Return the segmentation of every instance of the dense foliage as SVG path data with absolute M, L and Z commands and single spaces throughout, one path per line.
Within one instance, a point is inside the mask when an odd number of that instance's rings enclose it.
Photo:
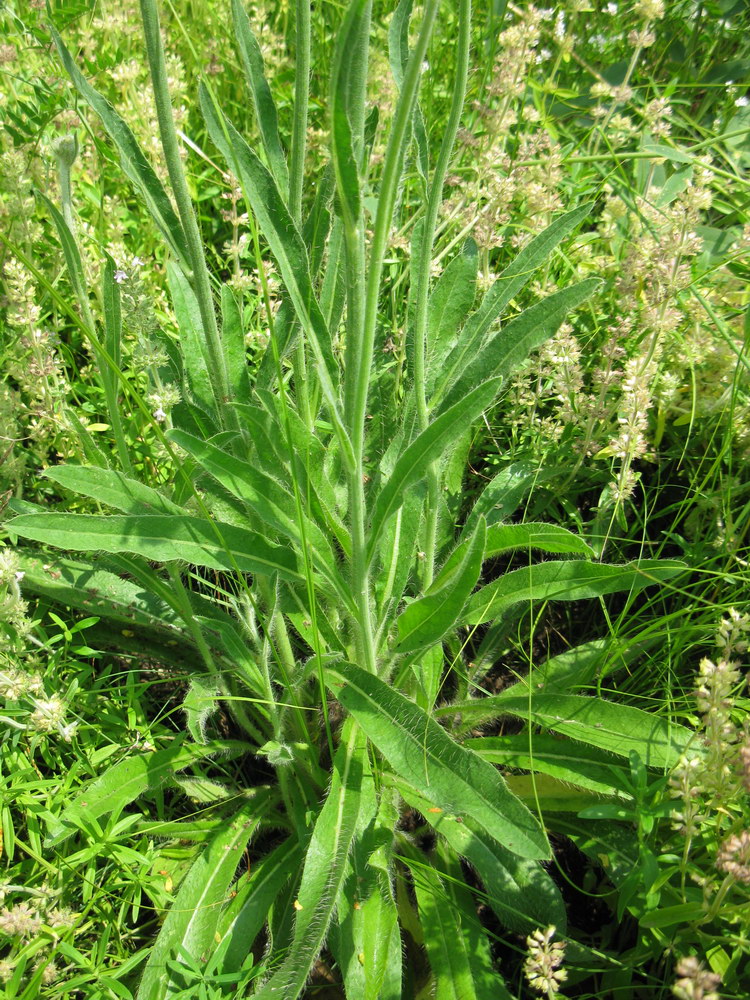
M 125 2 L 113 10 L 80 0 L 3 7 L 0 230 L 4 546 L 0 551 L 2 850 L 0 974 L 8 998 L 383 998 L 624 997 L 745 998 L 750 990 L 750 731 L 742 670 L 747 652 L 748 262 L 748 17 L 742 2 L 572 0 L 549 11 L 526 4 L 352 0 L 347 5 Z

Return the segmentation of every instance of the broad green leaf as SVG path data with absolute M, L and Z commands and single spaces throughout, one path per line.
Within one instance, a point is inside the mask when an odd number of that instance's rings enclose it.
M 232 0 L 232 13 L 235 37 L 239 48 L 246 77 L 252 96 L 258 125 L 264 150 L 272 173 L 279 191 L 287 191 L 289 186 L 288 168 L 278 130 L 278 121 L 275 103 L 265 75 L 263 56 L 253 31 L 241 0 Z
M 194 863 L 183 881 L 152 948 L 140 981 L 136 1000 L 167 1000 L 181 991 L 184 984 L 176 983 L 168 964 L 181 965 L 184 961 L 183 952 L 196 963 L 201 961 L 214 945 L 222 905 L 226 900 L 245 846 L 267 812 L 272 800 L 267 790 L 241 806 L 229 822 L 223 824 L 206 849 Z
M 459 330 L 473 304 L 476 293 L 476 281 L 478 262 L 477 244 L 470 238 L 464 245 L 462 250 L 445 268 L 430 295 L 428 309 L 428 335 L 426 369 L 427 388 L 431 389 L 441 370 L 446 357 L 453 346 Z
M 371 560 L 385 522 L 403 503 L 407 488 L 424 477 L 430 463 L 438 459 L 450 445 L 460 437 L 467 425 L 477 418 L 493 401 L 500 385 L 499 380 L 489 380 L 477 386 L 462 400 L 436 418 L 407 448 L 399 458 L 391 474 L 377 496 L 373 509 L 368 550 L 368 562 Z
M 333 420 L 341 430 L 337 390 L 338 370 L 332 353 L 330 334 L 314 292 L 305 245 L 271 174 L 224 115 L 216 109 L 208 91 L 201 85 L 200 102 L 210 135 L 241 182 L 253 212 L 277 262 L 284 284 L 316 359 L 321 386 Z
M 473 536 L 461 545 L 453 562 L 439 574 L 424 596 L 407 607 L 397 620 L 398 630 L 398 644 L 395 650 L 396 654 L 412 652 L 438 643 L 447 632 L 453 628 L 478 580 L 485 555 L 485 541 L 486 531 L 484 519 L 480 519 Z
M 240 968 L 255 940 L 265 925 L 270 907 L 292 879 L 302 859 L 302 849 L 294 838 L 289 838 L 252 866 L 249 872 L 240 879 L 236 887 L 237 893 L 219 915 L 216 932 L 216 949 L 211 957 L 222 974 L 228 974 Z
M 222 320 L 221 337 L 226 359 L 229 384 L 233 402 L 250 403 L 251 395 L 245 339 L 240 307 L 229 284 L 222 284 L 221 289 L 221 306 Z
M 22 515 L 7 522 L 6 529 L 21 536 L 60 548 L 78 551 L 101 551 L 113 553 L 133 553 L 157 562 L 181 560 L 192 564 L 231 572 L 236 568 L 241 572 L 268 574 L 278 573 L 281 577 L 293 582 L 301 579 L 294 553 L 287 549 L 270 544 L 259 534 L 242 528 L 185 515 L 104 516 L 51 513 Z
M 527 676 L 503 689 L 497 697 L 511 697 L 528 696 L 529 686 L 534 693 L 542 692 L 563 694 L 572 689 L 587 686 L 598 677 L 605 677 L 616 670 L 633 664 L 654 643 L 654 639 L 622 640 L 613 637 L 590 641 L 556 655 L 533 668 Z
M 695 741 L 695 734 L 689 729 L 637 708 L 594 697 L 579 695 L 533 694 L 530 700 L 526 697 L 504 700 L 501 712 L 523 718 L 579 741 L 627 758 L 631 751 L 636 751 L 646 766 L 657 768 L 672 767 L 689 745 Z
M 174 609 L 158 595 L 134 581 L 123 577 L 114 565 L 108 565 L 98 558 L 96 563 L 80 561 L 64 557 L 39 559 L 20 547 L 15 553 L 20 557 L 20 568 L 25 574 L 23 584 L 24 590 L 37 595 L 42 595 L 56 602 L 110 619 L 125 627 L 155 629 L 165 632 L 162 641 L 185 642 L 181 629 L 182 623 Z
M 173 515 L 183 515 L 184 511 L 157 490 L 113 470 L 73 465 L 61 465 L 48 468 L 45 472 L 45 476 L 71 491 L 128 514 L 150 514 L 159 513 Z
M 295 1000 L 303 990 L 315 961 L 324 945 L 329 926 L 335 912 L 339 893 L 346 873 L 348 856 L 355 839 L 360 818 L 361 790 L 366 753 L 362 746 L 361 736 L 353 725 L 348 725 L 348 735 L 343 739 L 335 758 L 332 785 L 318 817 L 307 850 L 302 878 L 295 906 L 297 912 L 292 943 L 279 969 L 256 995 L 258 1000 Z
M 516 734 L 505 736 L 478 738 L 467 741 L 466 745 L 488 761 L 506 768 L 515 768 L 544 773 L 563 781 L 605 795 L 611 795 L 617 793 L 628 794 L 628 767 L 614 757 L 610 757 L 597 748 L 569 740 L 563 740 L 548 734 Z
M 171 249 L 189 272 L 189 255 L 184 231 L 166 192 L 130 129 L 109 102 L 90 85 L 78 69 L 54 26 L 49 22 L 48 27 L 64 66 L 78 92 L 100 118 L 102 124 L 117 148 L 123 170 L 139 191 L 145 202 L 151 215 Z
M 368 767 L 365 775 L 361 821 L 356 840 L 348 860 L 346 880 L 339 895 L 336 918 L 327 945 L 332 952 L 341 973 L 347 998 L 362 1000 L 402 1000 L 401 943 L 398 917 L 391 885 L 393 861 L 393 828 L 398 818 L 395 808 L 387 798 L 382 799 L 378 809 L 373 777 Z M 373 816 L 369 824 L 363 822 Z
M 568 313 L 587 299 L 601 283 L 598 278 L 590 278 L 554 293 L 527 309 L 504 326 L 471 357 L 465 367 L 456 371 L 456 377 L 442 397 L 437 411 L 442 412 L 464 397 L 468 391 L 480 381 L 490 376 L 500 376 L 504 379 L 538 347 L 556 332 Z
M 488 290 L 480 306 L 466 323 L 458 342 L 446 360 L 441 378 L 437 379 L 435 399 L 457 378 L 461 370 L 478 354 L 486 334 L 513 298 L 532 278 L 535 270 L 544 262 L 555 248 L 591 211 L 593 205 L 587 204 L 563 215 L 532 240 L 517 256 Z
M 524 857 L 539 858 L 549 856 L 549 848 L 543 831 L 532 814 L 511 795 L 497 770 L 454 741 L 443 728 L 417 706 L 375 676 L 351 664 L 337 664 L 328 668 L 329 684 L 340 702 L 354 717 L 397 774 L 403 777 L 436 806 L 455 815 L 467 815 L 511 851 Z
M 468 604 L 464 619 L 469 624 L 479 624 L 497 617 L 513 605 L 523 601 L 539 603 L 550 600 L 574 601 L 624 591 L 635 593 L 646 587 L 668 580 L 684 571 L 685 564 L 677 561 L 661 560 L 642 560 L 638 563 L 612 565 L 576 560 L 572 561 L 550 561 L 522 568 L 505 574 L 473 595 Z
M 503 925 L 518 933 L 528 933 L 541 923 L 552 922 L 564 932 L 566 925 L 566 910 L 561 894 L 550 875 L 538 861 L 519 858 L 464 818 L 460 824 L 455 816 L 430 808 L 429 800 L 419 794 L 404 780 L 396 779 L 394 783 L 406 802 L 421 813 L 432 827 L 441 835 L 456 854 L 470 862 L 482 880 L 487 902 Z
M 88 818 L 96 819 L 101 816 L 112 813 L 118 813 L 147 790 L 161 787 L 172 775 L 193 763 L 221 751 L 225 752 L 233 746 L 225 742 L 219 744 L 183 745 L 182 737 L 178 737 L 168 748 L 144 755 L 128 757 L 109 767 L 104 774 L 88 783 L 50 827 L 45 843 L 46 848 L 56 846 L 76 832 L 78 821 Z
M 480 495 L 466 520 L 463 530 L 465 536 L 474 528 L 477 519 L 481 514 L 485 517 L 489 526 L 506 519 L 515 513 L 525 496 L 533 489 L 553 479 L 561 473 L 558 468 L 546 469 L 523 462 L 515 462 L 508 465 L 498 473 L 487 485 Z
M 527 522 L 522 524 L 494 525 L 487 529 L 485 560 L 504 552 L 516 549 L 538 549 L 545 552 L 586 556 L 590 558 L 594 557 L 594 551 L 582 537 L 560 526 L 551 523 Z

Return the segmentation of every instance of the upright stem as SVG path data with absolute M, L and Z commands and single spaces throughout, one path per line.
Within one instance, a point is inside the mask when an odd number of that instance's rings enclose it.
M 459 30 L 456 61 L 456 69 L 450 113 L 428 194 L 421 247 L 421 256 L 417 263 L 416 276 L 416 304 L 414 338 L 414 378 L 418 418 L 420 430 L 425 430 L 429 422 L 427 405 L 425 372 L 430 268 L 438 214 L 442 200 L 443 186 L 460 121 L 467 85 L 470 48 L 471 0 L 459 0 Z M 429 496 L 427 505 L 428 517 L 424 565 L 424 582 L 427 587 L 433 580 L 439 503 L 439 477 L 436 463 L 432 463 L 428 470 L 428 484 Z
M 192 273 L 192 284 L 198 303 L 210 361 L 209 375 L 219 418 L 226 427 L 237 427 L 237 420 L 233 410 L 227 405 L 230 397 L 228 376 L 214 306 L 209 275 L 197 220 L 182 165 L 167 82 L 167 74 L 156 0 L 140 0 L 141 13 L 161 141 L 175 201 L 187 244 Z
M 366 669 L 376 671 L 376 651 L 370 603 L 369 567 L 367 558 L 366 509 L 364 487 L 365 421 L 378 313 L 378 306 L 385 251 L 392 221 L 411 121 L 417 96 L 422 67 L 434 24 L 439 0 L 426 0 L 419 36 L 409 59 L 387 146 L 368 268 L 364 260 L 364 236 L 362 224 L 346 233 L 349 280 L 356 283 L 357 295 L 349 300 L 357 312 L 349 317 L 347 337 L 347 415 L 354 457 L 354 468 L 350 477 L 352 557 L 352 584 L 358 611 L 358 652 Z

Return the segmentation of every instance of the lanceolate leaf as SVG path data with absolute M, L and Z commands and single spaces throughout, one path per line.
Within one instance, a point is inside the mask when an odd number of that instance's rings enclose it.
M 118 150 L 123 170 L 139 190 L 154 220 L 173 251 L 189 272 L 189 256 L 184 232 L 167 194 L 130 129 L 108 101 L 89 84 L 78 69 L 54 26 L 50 22 L 48 26 L 64 66 L 77 90 L 98 116 Z
M 458 374 L 477 354 L 486 334 L 512 299 L 532 279 L 535 269 L 544 262 L 552 251 L 591 211 L 591 205 L 587 204 L 560 217 L 526 246 L 509 265 L 487 292 L 480 306 L 467 322 L 457 344 L 447 359 L 442 373 L 436 383 L 436 394 L 441 394 L 454 381 Z
M 527 933 L 541 922 L 553 922 L 563 933 L 566 925 L 566 912 L 562 897 L 552 878 L 539 862 L 517 857 L 486 834 L 475 828 L 471 821 L 457 822 L 456 817 L 430 808 L 429 800 L 417 793 L 406 781 L 397 778 L 395 785 L 407 803 L 421 812 L 432 827 L 441 835 L 456 854 L 470 862 L 482 880 L 486 901 L 503 925 L 518 933 Z
M 440 415 L 420 434 L 399 458 L 392 473 L 376 498 L 371 521 L 368 560 L 371 560 L 383 526 L 388 517 L 403 504 L 406 489 L 426 475 L 428 465 L 439 457 L 492 402 L 500 386 L 499 380 L 489 380 L 479 385 L 466 395 L 464 399 Z
M 254 795 L 252 800 L 241 805 L 231 821 L 224 823 L 205 850 L 193 864 L 183 882 L 154 944 L 140 982 L 136 1000 L 165 1000 L 182 992 L 184 985 L 173 980 L 167 962 L 181 962 L 184 952 L 198 963 L 214 945 L 217 925 L 246 844 L 260 823 L 272 800 L 269 792 Z
M 540 486 L 559 475 L 560 469 L 538 467 L 525 462 L 517 462 L 509 464 L 490 481 L 479 496 L 467 519 L 462 534 L 467 535 L 473 528 L 479 515 L 484 515 L 489 526 L 508 518 L 517 510 L 524 497 L 534 488 Z
M 22 515 L 7 522 L 7 529 L 21 536 L 61 548 L 77 551 L 129 552 L 160 562 L 176 560 L 220 570 L 267 574 L 277 573 L 283 578 L 293 582 L 301 579 L 294 553 L 287 549 L 270 544 L 259 534 L 242 528 L 185 515 L 104 516 L 52 513 Z
M 489 375 L 498 375 L 504 378 L 526 359 L 531 352 L 554 334 L 568 313 L 588 298 L 601 283 L 598 279 L 590 278 L 550 295 L 526 310 L 507 324 L 488 342 L 484 343 L 463 369 L 457 372 L 455 380 L 450 386 L 438 408 L 442 412 L 464 396 L 479 381 Z
M 221 287 L 222 343 L 225 351 L 230 390 L 233 402 L 248 403 L 252 397 L 248 372 L 245 338 L 240 307 L 231 288 L 226 284 Z
M 454 626 L 479 577 L 485 553 L 485 523 L 481 518 L 473 536 L 460 546 L 460 555 L 448 569 L 439 574 L 425 596 L 409 605 L 397 620 L 399 641 L 395 653 L 407 653 L 435 644 Z
M 338 664 L 328 669 L 329 684 L 340 702 L 354 717 L 397 774 L 403 777 L 434 805 L 454 815 L 471 817 L 492 836 L 514 853 L 531 858 L 549 857 L 549 850 L 544 832 L 530 812 L 510 794 L 500 774 L 490 765 L 452 740 L 446 731 L 417 706 L 375 676 L 351 664 Z
M 574 785 L 608 795 L 614 792 L 626 793 L 627 787 L 628 769 L 626 765 L 596 748 L 548 734 L 535 734 L 530 741 L 528 733 L 494 737 L 478 738 L 467 741 L 467 745 L 485 759 L 501 766 L 545 773 Z
M 342 741 L 334 763 L 334 774 L 331 789 L 316 822 L 307 852 L 296 905 L 297 914 L 292 944 L 280 968 L 257 994 L 257 1000 L 296 1000 L 306 983 L 313 965 L 324 944 L 328 929 L 336 908 L 337 898 L 345 877 L 347 858 L 355 838 L 360 817 L 361 790 L 365 756 L 361 736 L 353 726 L 348 726 L 348 737 Z
M 182 738 L 178 738 L 166 749 L 143 755 L 129 757 L 111 766 L 104 774 L 88 783 L 50 829 L 45 845 L 49 848 L 60 843 L 76 832 L 78 820 L 98 817 L 111 813 L 118 813 L 147 790 L 161 786 L 176 772 L 199 760 L 218 752 L 224 752 L 232 746 L 224 742 L 220 744 L 183 745 Z
M 336 389 L 338 373 L 331 349 L 330 335 L 313 289 L 305 245 L 272 176 L 229 121 L 217 111 L 207 90 L 201 85 L 200 102 L 210 135 L 241 182 L 254 214 L 277 262 L 284 283 L 306 336 L 315 355 L 322 388 L 333 418 L 340 427 L 339 404 Z
M 214 420 L 216 419 L 216 406 L 209 371 L 210 362 L 206 345 L 206 337 L 197 297 L 181 270 L 173 262 L 168 262 L 167 271 L 170 293 L 180 332 L 180 351 L 191 397 L 191 402 L 197 403 L 203 412 Z
M 459 887 L 443 879 L 432 864 L 413 856 L 405 859 L 412 874 L 427 957 L 435 979 L 434 1000 L 511 1000 L 498 972 L 493 970 L 487 939 L 482 942 L 482 930 L 475 913 L 461 907 L 456 897 Z M 458 869 L 452 875 L 458 879 L 461 873 Z
M 217 946 L 212 958 L 222 974 L 232 973 L 242 966 L 254 942 L 267 920 L 269 909 L 296 873 L 302 857 L 302 848 L 293 838 L 289 838 L 259 861 L 253 864 L 248 874 L 237 884 L 237 893 L 219 915 L 216 933 Z
M 538 549 L 545 552 L 585 556 L 590 558 L 594 557 L 594 551 L 583 538 L 556 524 L 528 522 L 523 524 L 494 525 L 487 529 L 487 538 L 485 560 L 507 551 L 518 549 Z
M 502 576 L 473 595 L 463 617 L 468 624 L 479 624 L 497 617 L 514 604 L 525 601 L 541 602 L 548 600 L 574 601 L 624 591 L 635 593 L 644 588 L 669 579 L 684 571 L 685 565 L 679 561 L 659 560 L 648 560 L 620 565 L 612 565 L 576 560 L 572 561 L 550 561 L 515 570 Z
M 232 12 L 235 35 L 241 55 L 246 77 L 253 99 L 258 125 L 266 156 L 279 191 L 287 191 L 289 185 L 287 164 L 278 131 L 277 111 L 271 91 L 265 76 L 263 57 L 241 0 L 232 0 Z
M 477 244 L 469 238 L 461 251 L 448 265 L 438 280 L 430 297 L 428 311 L 428 335 L 426 373 L 427 385 L 429 389 L 439 375 L 446 356 L 453 346 L 460 327 L 473 303 L 476 293 L 476 280 L 478 261 Z
M 626 758 L 633 749 L 648 767 L 665 768 L 673 766 L 680 756 L 695 739 L 693 732 L 655 714 L 600 698 L 577 695 L 533 694 L 529 697 L 507 698 L 484 709 L 483 701 L 495 702 L 494 697 L 479 699 L 452 706 L 453 711 L 461 713 L 463 722 L 469 727 L 480 720 L 507 714 L 522 718 L 587 744 Z
M 184 513 L 182 509 L 156 490 L 113 470 L 71 465 L 49 467 L 45 472 L 46 477 L 58 483 L 71 491 L 90 498 L 128 514 L 152 514 L 159 513 L 180 515 Z

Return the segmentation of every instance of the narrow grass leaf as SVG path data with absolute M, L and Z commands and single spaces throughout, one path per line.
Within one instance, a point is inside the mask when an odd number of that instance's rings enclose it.
M 398 632 L 398 644 L 394 653 L 408 653 L 436 644 L 453 628 L 478 580 L 485 555 L 486 526 L 481 518 L 472 536 L 460 546 L 452 563 L 439 574 L 424 596 L 408 606 L 397 620 Z
M 102 124 L 117 148 L 123 170 L 139 191 L 145 202 L 151 215 L 171 249 L 190 273 L 189 256 L 185 234 L 170 199 L 130 129 L 108 101 L 89 84 L 77 67 L 71 55 L 54 26 L 49 22 L 48 27 L 64 66 L 78 92 L 100 118 Z
M 235 567 L 242 572 L 278 575 L 292 582 L 302 580 L 293 551 L 270 543 L 257 533 L 235 526 L 184 515 L 104 516 L 51 513 L 22 515 L 9 521 L 6 527 L 20 536 L 61 548 L 75 551 L 133 553 L 158 562 L 178 560 L 219 570 L 233 571 Z
M 289 186 L 288 168 L 278 129 L 278 119 L 276 107 L 265 73 L 263 56 L 243 4 L 241 0 L 232 0 L 232 14 L 234 29 L 234 34 L 238 44 L 247 82 L 252 96 L 259 130 L 265 155 L 279 191 L 287 191 Z
M 515 570 L 500 577 L 474 594 L 469 601 L 464 619 L 469 624 L 478 624 L 492 620 L 517 603 L 525 601 L 540 602 L 550 600 L 571 601 L 602 596 L 623 591 L 635 593 L 649 586 L 668 580 L 685 571 L 685 564 L 678 561 L 662 560 L 642 560 L 638 563 L 611 565 L 579 560 L 567 561 L 549 561 Z
M 183 964 L 187 955 L 196 963 L 201 962 L 213 946 L 222 907 L 226 901 L 246 844 L 259 825 L 272 800 L 269 791 L 255 794 L 252 800 L 243 804 L 229 822 L 222 825 L 205 850 L 193 864 L 182 883 L 153 946 L 140 981 L 136 1000 L 165 1000 L 182 992 L 184 985 L 175 981 L 174 965 Z
M 434 420 L 407 448 L 399 458 L 391 474 L 377 496 L 373 508 L 368 549 L 368 562 L 371 559 L 386 520 L 403 504 L 405 492 L 412 484 L 424 478 L 430 463 L 438 459 L 462 434 L 465 430 L 493 401 L 500 385 L 499 380 L 490 380 L 478 385 L 461 400 Z
M 352 664 L 338 664 L 328 669 L 329 684 L 340 702 L 354 717 L 397 774 L 402 776 L 433 804 L 454 815 L 467 815 L 511 851 L 525 857 L 540 858 L 549 856 L 549 848 L 543 831 L 532 814 L 511 795 L 499 773 L 490 765 L 454 741 L 443 728 L 417 706 L 377 677 Z

